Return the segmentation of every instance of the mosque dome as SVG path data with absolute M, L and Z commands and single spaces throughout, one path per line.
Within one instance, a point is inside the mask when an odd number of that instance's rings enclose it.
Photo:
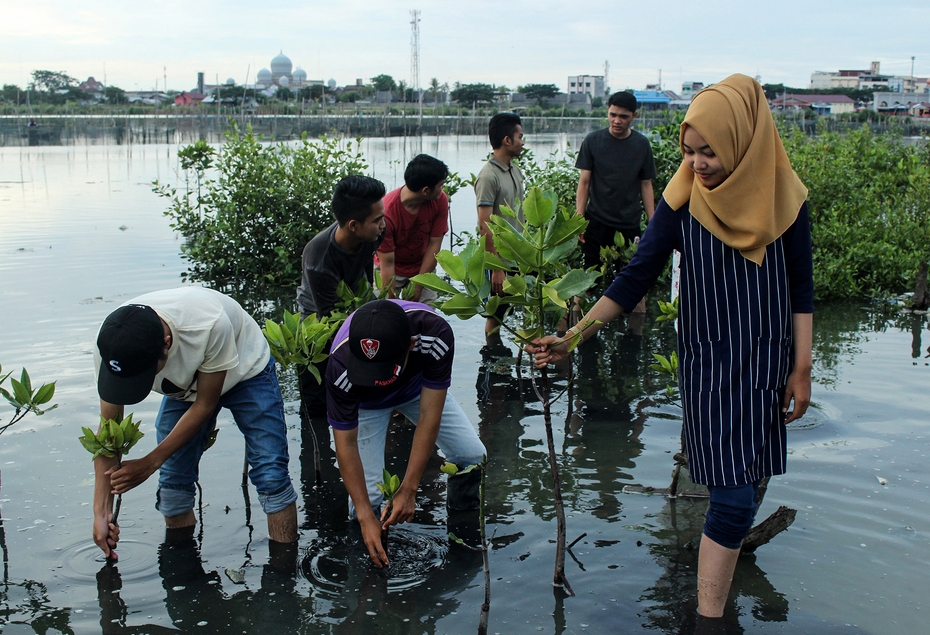
M 278 56 L 274 57 L 271 61 L 271 70 L 272 74 L 276 74 L 291 75 L 292 63 L 290 59 L 281 52 Z
M 226 79 L 225 84 L 228 86 L 233 86 L 235 85 L 235 81 L 234 78 L 230 77 Z
M 337 84 L 336 80 L 334 78 L 330 78 L 327 82 L 327 85 L 331 91 L 332 90 L 335 89 Z
M 286 87 L 289 85 L 290 81 L 287 76 L 281 76 L 277 81 L 278 85 L 282 87 Z
M 293 80 L 297 82 L 305 82 L 307 78 L 307 72 L 299 67 L 293 72 L 292 76 Z
M 257 75 L 257 82 L 267 84 L 271 82 L 272 78 L 272 73 L 266 68 L 262 68 Z

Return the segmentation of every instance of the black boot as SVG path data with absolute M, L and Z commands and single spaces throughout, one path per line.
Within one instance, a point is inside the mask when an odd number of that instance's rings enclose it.
M 449 511 L 470 511 L 479 509 L 479 496 L 482 473 L 481 467 L 477 467 L 465 473 L 449 476 L 447 483 L 447 506 Z

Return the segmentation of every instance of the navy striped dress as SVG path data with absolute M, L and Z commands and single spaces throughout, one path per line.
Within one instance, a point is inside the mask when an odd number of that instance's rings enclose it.
M 630 312 L 650 288 L 661 273 L 673 249 L 681 252 L 681 292 L 679 314 L 679 375 L 686 445 L 692 478 L 696 483 L 719 486 L 741 485 L 785 472 L 787 449 L 781 402 L 792 359 L 792 313 L 813 313 L 813 289 L 810 226 L 805 202 L 796 221 L 782 236 L 769 245 L 760 267 L 717 239 L 690 214 L 688 205 L 673 211 L 662 198 L 633 258 L 604 294 Z

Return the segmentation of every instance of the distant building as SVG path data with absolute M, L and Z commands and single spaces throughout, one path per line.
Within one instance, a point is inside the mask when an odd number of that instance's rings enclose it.
M 196 105 L 204 101 L 205 95 L 196 91 L 189 92 L 185 91 L 174 97 L 174 102 L 176 106 L 187 106 Z
M 810 88 L 814 90 L 834 89 L 839 88 L 857 89 L 860 76 L 868 75 L 870 71 L 862 70 L 841 70 L 837 72 L 814 71 L 811 76 Z
M 639 111 L 645 111 L 664 110 L 668 109 L 672 98 L 664 92 L 656 90 L 647 90 L 643 91 L 632 91 L 639 105 Z
M 308 80 L 306 71 L 299 67 L 294 69 L 291 60 L 282 51 L 270 61 L 270 70 L 264 67 L 258 71 L 256 78 L 256 88 L 266 89 L 276 88 L 269 93 L 273 95 L 277 87 L 286 87 L 296 92 L 304 86 L 323 85 L 323 80 Z
M 124 93 L 128 103 L 139 103 L 147 105 L 156 105 L 171 101 L 171 99 L 165 92 L 159 91 L 127 91 Z
M 98 81 L 91 75 L 87 80 L 78 85 L 78 89 L 83 92 L 91 95 L 100 96 L 105 91 L 105 87 L 102 83 Z
M 926 105 L 930 100 L 927 92 L 912 92 L 908 93 L 902 92 L 875 92 L 873 95 L 873 104 L 876 111 L 881 113 L 899 115 L 927 116 L 926 111 Z
M 568 85 L 567 94 L 588 94 L 592 99 L 596 97 L 604 98 L 606 89 L 603 75 L 596 76 L 588 75 L 579 75 L 577 76 L 569 76 L 567 82 Z
M 817 90 L 843 88 L 873 91 L 877 89 L 884 89 L 889 92 L 920 92 L 928 89 L 927 78 L 919 78 L 911 76 L 900 76 L 885 75 L 880 72 L 880 61 L 871 62 L 869 70 L 840 70 L 835 72 L 815 71 L 811 76 L 810 89 Z
M 855 101 L 846 95 L 824 94 L 799 94 L 785 93 L 773 100 L 770 105 L 778 110 L 797 110 L 810 109 L 820 114 L 838 114 L 855 112 Z
M 687 81 L 689 82 L 683 82 L 680 98 L 685 100 L 689 100 L 704 88 L 704 82 Z

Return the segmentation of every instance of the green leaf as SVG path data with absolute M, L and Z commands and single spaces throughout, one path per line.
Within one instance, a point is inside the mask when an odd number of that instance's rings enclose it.
M 468 260 L 467 266 L 468 280 L 478 288 L 481 287 L 486 279 L 485 268 L 484 264 L 486 252 L 484 249 L 484 238 L 482 238 L 481 244 L 481 248 L 475 251 Z
M 31 400 L 32 388 L 31 381 L 27 371 L 24 367 L 22 370 L 20 381 L 30 395 Z
M 457 289 L 448 283 L 435 273 L 427 273 L 423 274 L 419 274 L 411 278 L 411 281 L 424 287 L 435 291 L 444 293 L 455 294 L 459 292 Z
M 544 227 L 551 219 L 556 206 L 555 201 L 538 187 L 532 187 L 526 193 L 522 202 L 522 209 L 527 222 L 537 227 Z
M 547 236 L 546 243 L 547 248 L 554 247 L 563 243 L 582 234 L 588 225 L 588 221 L 585 217 L 576 215 L 560 224 L 555 227 L 557 227 L 550 236 Z
M 448 475 L 455 475 L 458 471 L 458 466 L 455 464 L 447 461 L 440 467 L 440 471 Z
M 485 260 L 484 265 L 486 269 L 495 270 L 510 271 L 512 270 L 512 266 L 495 254 L 489 252 L 485 254 Z
M 590 272 L 580 269 L 572 269 L 563 277 L 552 284 L 561 299 L 567 300 L 575 296 L 579 296 L 592 287 L 596 282 L 599 275 L 597 272 Z
M 461 257 L 454 254 L 448 250 L 443 250 L 436 254 L 437 261 L 446 273 L 454 280 L 462 282 L 466 281 L 466 269 L 465 264 Z
M 497 311 L 501 303 L 501 297 L 499 296 L 493 295 L 489 297 L 484 308 L 484 313 L 489 316 L 494 315 Z
M 543 326 L 538 326 L 534 328 L 522 329 L 517 329 L 516 334 L 521 343 L 527 344 L 532 342 L 536 339 L 544 336 Z
M 555 264 L 562 263 L 575 250 L 577 243 L 569 241 L 560 244 L 554 247 L 544 250 L 543 255 L 543 259 L 546 264 Z
M 16 403 L 17 407 L 28 406 L 31 402 L 32 395 L 30 390 L 27 390 L 26 386 L 21 381 L 11 378 L 10 380 L 13 391 L 13 397 Z
M 549 285 L 543 285 L 543 292 L 546 298 L 554 304 L 558 306 L 563 308 L 567 308 L 566 304 L 565 299 L 561 298 L 557 290 L 553 287 Z
M 507 258 L 515 261 L 524 268 L 529 269 L 534 269 L 539 266 L 538 259 L 539 253 L 535 247 L 520 236 L 512 232 L 508 233 L 505 232 L 495 236 L 495 245 L 499 251 Z
M 440 308 L 443 312 L 450 313 L 454 313 L 462 311 L 475 310 L 481 306 L 481 302 L 479 298 L 461 293 L 457 294 L 442 304 Z
M 508 276 L 503 283 L 503 291 L 508 294 L 518 296 L 525 296 L 527 289 L 527 285 L 523 276 L 519 275 Z

